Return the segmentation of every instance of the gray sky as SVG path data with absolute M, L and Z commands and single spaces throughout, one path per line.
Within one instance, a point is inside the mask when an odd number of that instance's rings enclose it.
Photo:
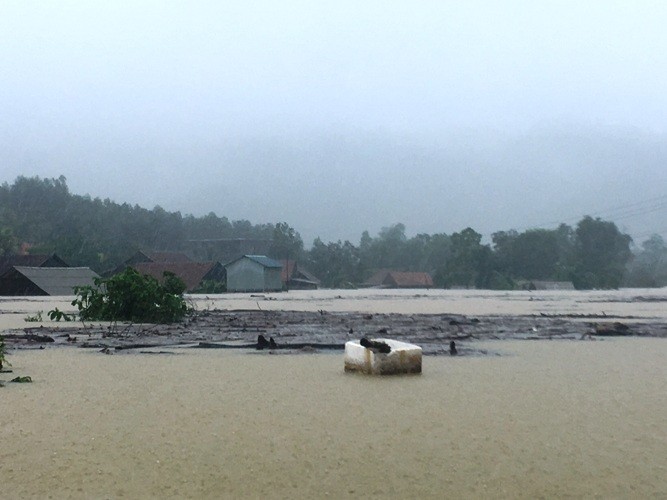
M 667 236 L 667 92 L 667 2 L 659 1 L 354 1 L 319 2 L 181 1 L 126 1 L 107 2 L 3 0 L 0 5 L 0 181 L 12 182 L 17 175 L 66 176 L 72 192 L 200 215 L 210 212 L 255 223 L 287 221 L 311 244 L 313 238 L 358 240 L 364 228 L 375 234 L 381 227 L 403 221 L 409 234 L 458 231 L 469 225 L 485 235 L 497 230 L 576 221 L 585 213 L 608 217 L 640 241 L 653 230 Z

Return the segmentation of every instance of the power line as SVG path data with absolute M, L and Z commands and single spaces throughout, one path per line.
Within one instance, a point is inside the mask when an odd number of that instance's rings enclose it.
M 655 234 L 660 235 L 662 236 L 667 235 L 667 227 L 659 230 L 655 230 L 647 232 L 641 233 L 634 236 L 637 238 L 644 238 L 649 237 Z
M 617 212 L 621 211 L 641 209 L 646 205 L 652 205 L 655 201 L 659 205 L 667 204 L 667 195 L 662 195 L 657 197 L 645 199 L 640 201 L 618 206 L 609 209 L 603 210 L 596 212 L 594 212 L 590 215 L 599 216 L 610 216 Z
M 656 197 L 643 200 L 589 213 L 590 217 L 597 217 L 614 220 L 621 220 L 656 212 L 667 209 L 667 194 Z M 545 223 L 521 227 L 516 230 L 524 230 L 539 227 L 548 227 L 565 223 L 571 223 L 578 222 L 583 216 L 573 217 L 562 220 L 552 221 Z

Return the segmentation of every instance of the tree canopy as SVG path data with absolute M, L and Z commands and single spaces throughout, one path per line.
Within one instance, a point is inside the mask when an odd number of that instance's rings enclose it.
M 493 234 L 490 243 L 485 243 L 481 234 L 469 227 L 449 235 L 444 233 L 407 235 L 405 225 L 398 223 L 382 228 L 375 237 L 364 231 L 358 245 L 349 241 L 325 242 L 317 238 L 307 250 L 299 233 L 286 222 L 254 224 L 246 220 L 231 221 L 212 212 L 200 217 L 167 211 L 157 205 L 151 210 L 138 206 L 69 193 L 65 177 L 55 179 L 42 179 L 38 177 L 18 177 L 13 184 L 4 183 L 0 188 L 0 256 L 11 255 L 21 248 L 32 253 L 56 253 L 72 265 L 86 265 L 99 272 L 114 268 L 138 250 L 184 251 L 189 240 L 240 238 L 272 240 L 268 255 L 277 259 L 288 259 L 302 262 L 329 287 L 352 286 L 362 283 L 378 270 L 386 269 L 429 272 L 437 287 L 512 288 L 527 280 L 572 281 L 577 288 L 616 288 L 624 284 L 639 286 L 664 286 L 667 282 L 667 250 L 661 236 L 652 236 L 635 255 L 631 250 L 632 238 L 621 232 L 613 222 L 585 216 L 574 228 L 565 224 L 553 229 L 536 228 L 520 232 L 515 230 L 499 231 Z

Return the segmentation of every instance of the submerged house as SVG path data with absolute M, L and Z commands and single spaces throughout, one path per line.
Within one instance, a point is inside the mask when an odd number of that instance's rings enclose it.
M 311 273 L 294 261 L 290 260 L 281 261 L 282 265 L 281 278 L 283 285 L 287 290 L 294 289 L 310 290 L 319 288 L 321 281 Z
M 0 276 L 0 295 L 8 296 L 61 296 L 74 295 L 74 287 L 81 286 L 93 286 L 95 278 L 100 277 L 88 267 L 36 267 L 14 266 Z
M 149 275 L 161 282 L 165 272 L 171 272 L 183 281 L 186 287 L 186 292 L 192 292 L 202 287 L 206 282 L 210 282 L 222 284 L 225 278 L 225 268 L 218 262 L 193 262 L 140 262 L 130 266 L 142 275 Z
M 283 286 L 281 276 L 283 267 L 281 263 L 263 255 L 244 255 L 225 265 L 227 280 L 227 292 L 250 292 L 281 291 Z
M 384 288 L 433 288 L 433 283 L 432 277 L 427 273 L 423 272 L 409 272 L 386 270 L 382 270 L 377 272 L 366 281 L 363 285 L 367 287 Z
M 529 281 L 522 281 L 518 283 L 521 289 L 526 290 L 575 290 L 573 283 L 569 281 L 551 281 L 531 280 Z
M 1 276 L 10 269 L 15 266 L 30 267 L 71 267 L 63 260 L 57 254 L 53 253 L 54 254 L 14 255 L 0 258 L 0 276 Z
M 185 253 L 179 252 L 169 252 L 137 251 L 136 253 L 115 268 L 104 273 L 105 276 L 109 277 L 122 272 L 129 267 L 133 267 L 137 264 L 142 263 L 172 263 L 193 262 Z
M 160 252 L 150 251 L 138 251 L 124 262 L 127 265 L 131 265 L 143 262 L 155 262 L 153 263 L 162 262 L 189 262 L 193 261 L 184 253 L 180 252 L 166 252 L 162 251 Z

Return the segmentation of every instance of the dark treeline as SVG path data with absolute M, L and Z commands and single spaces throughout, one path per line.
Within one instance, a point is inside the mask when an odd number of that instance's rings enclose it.
M 2 241 L 0 249 L 4 253 L 15 252 L 22 243 L 29 243 L 29 253 L 48 253 L 55 252 L 72 265 L 86 265 L 99 272 L 114 267 L 138 250 L 175 251 L 184 250 L 186 241 L 190 239 L 215 238 L 273 238 L 274 226 L 270 224 L 254 225 L 245 220 L 231 221 L 224 217 L 218 217 L 212 213 L 202 217 L 184 216 L 179 212 L 168 212 L 158 206 L 151 210 L 125 203 L 119 204 L 109 200 L 71 194 L 68 189 L 65 178 L 47 179 L 18 177 L 12 185 L 4 184 L 0 187 L 0 228 Z
M 253 225 L 247 220 L 230 221 L 213 213 L 201 217 L 166 211 L 159 207 L 149 210 L 141 207 L 69 193 L 65 178 L 47 179 L 19 177 L 10 185 L 6 183 L 0 187 L 0 254 L 17 252 L 22 244 L 29 243 L 31 253 L 57 253 L 72 265 L 86 265 L 99 272 L 112 268 L 126 259 L 137 250 L 185 250 L 187 240 L 214 238 L 253 238 L 273 240 L 269 256 L 281 259 L 288 257 L 303 262 L 329 287 L 356 286 L 378 269 L 429 272 L 437 287 L 470 287 L 500 289 L 514 289 L 527 280 L 570 281 L 578 288 L 616 288 L 620 286 L 667 286 L 667 248 L 661 236 L 654 235 L 633 253 L 629 236 L 620 232 L 613 222 L 584 217 L 574 228 L 562 223 L 557 229 L 533 229 L 522 232 L 512 230 L 493 233 L 491 244 L 482 243 L 482 236 L 471 228 L 450 234 L 421 234 L 408 238 L 402 223 L 381 230 L 376 237 L 364 231 L 357 246 L 349 241 L 325 243 L 317 237 L 310 249 L 305 249 L 300 234 L 286 223 Z

